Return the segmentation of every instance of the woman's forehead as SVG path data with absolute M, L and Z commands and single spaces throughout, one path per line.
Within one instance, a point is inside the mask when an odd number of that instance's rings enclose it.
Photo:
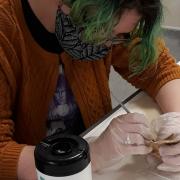
M 124 9 L 124 10 L 121 14 L 120 12 L 120 17 L 124 16 L 131 17 L 137 18 L 135 17 L 139 18 L 143 16 L 142 15 L 136 8 L 132 9 Z

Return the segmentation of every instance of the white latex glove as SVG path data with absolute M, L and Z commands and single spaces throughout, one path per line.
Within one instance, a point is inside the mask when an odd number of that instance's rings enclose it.
M 163 163 L 158 166 L 159 171 L 160 170 L 172 172 L 180 172 L 180 143 L 178 143 L 174 145 L 167 145 L 161 146 L 159 150 Z M 180 140 L 180 112 L 170 112 L 172 113 L 167 113 L 160 116 L 160 124 L 161 124 L 158 136 L 158 140 L 162 140 L 165 139 L 171 135 L 173 134 L 177 137 L 174 139 Z
M 152 139 L 152 136 L 150 126 L 147 119 L 146 119 L 144 115 L 136 113 L 130 113 L 128 114 L 122 115 L 117 117 L 112 120 L 110 124 L 107 128 L 94 142 L 90 143 L 91 159 L 93 171 L 96 171 L 101 169 L 105 167 L 113 161 L 122 159 L 125 156 L 131 155 L 146 154 L 150 153 L 152 150 L 152 148 L 145 146 L 145 139 L 150 140 Z

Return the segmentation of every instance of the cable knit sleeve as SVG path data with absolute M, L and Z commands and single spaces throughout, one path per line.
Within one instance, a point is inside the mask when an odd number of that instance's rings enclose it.
M 156 65 L 153 65 L 148 68 L 143 72 L 138 75 L 131 77 L 130 78 L 131 73 L 129 69 L 128 62 L 128 53 L 129 55 L 128 48 L 124 49 L 121 47 L 116 47 L 112 52 L 112 63 L 114 67 L 115 71 L 117 71 L 120 75 L 134 86 L 137 88 L 141 89 L 148 93 L 148 94 L 154 98 L 157 94 L 161 87 L 171 80 L 178 79 L 180 78 L 180 66 L 176 64 L 175 58 L 170 54 L 168 49 L 167 49 L 163 40 L 159 40 L 158 47 L 158 48 L 160 52 Z
M 15 84 L 11 75 L 12 75 L 11 69 L 9 68 L 7 59 L 1 47 L 0 48 L 0 179 L 5 180 L 16 180 L 17 178 L 17 164 L 19 156 L 21 151 L 24 146 L 17 143 L 13 140 L 14 128 L 14 123 L 12 119 L 12 110 L 14 98 L 14 96 L 16 92 Z

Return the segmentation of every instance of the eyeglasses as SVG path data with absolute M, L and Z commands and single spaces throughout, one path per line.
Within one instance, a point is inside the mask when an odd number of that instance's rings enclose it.
M 123 43 L 127 43 L 131 42 L 131 38 L 122 38 L 114 37 L 110 40 L 112 41 L 112 45 L 122 44 Z
M 114 45 L 125 44 L 126 44 L 130 43 L 132 39 L 130 37 L 128 38 L 124 38 L 114 37 L 110 39 L 109 39 L 102 44 L 104 44 L 108 47 L 110 47 Z

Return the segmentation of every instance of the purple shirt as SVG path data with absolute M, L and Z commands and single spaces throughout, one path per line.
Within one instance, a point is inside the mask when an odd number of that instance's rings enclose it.
M 59 72 L 60 74 L 58 79 L 57 86 L 54 96 L 49 108 L 48 118 L 47 125 L 48 131 L 47 129 L 47 134 L 48 136 L 56 133 L 63 132 L 67 132 L 65 131 L 72 133 L 75 131 L 74 128 L 78 128 L 77 125 L 81 123 L 79 122 L 82 121 L 80 112 L 78 107 L 75 101 L 75 99 L 67 81 L 64 74 L 63 66 L 60 66 L 59 68 Z

